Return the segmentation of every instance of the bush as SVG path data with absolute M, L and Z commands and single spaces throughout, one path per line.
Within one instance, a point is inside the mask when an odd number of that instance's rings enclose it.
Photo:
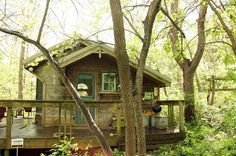
M 153 155 L 168 156 L 202 156 L 232 156 L 236 155 L 236 105 L 232 104 L 233 105 L 228 105 L 221 108 L 212 106 L 205 106 L 201 110 L 198 122 L 197 120 L 197 125 L 190 125 L 192 124 L 187 125 L 186 138 L 185 140 L 175 145 L 165 145 L 161 146 L 158 150 L 156 150 L 152 153 Z

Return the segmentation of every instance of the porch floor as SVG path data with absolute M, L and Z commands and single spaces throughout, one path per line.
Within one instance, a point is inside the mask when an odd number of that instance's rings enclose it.
M 38 125 L 34 123 L 34 118 L 25 118 L 19 117 L 13 119 L 11 135 L 11 138 L 24 138 L 24 148 L 30 149 L 31 148 L 51 148 L 53 144 L 57 143 L 59 139 L 58 135 L 58 131 L 59 127 L 58 126 L 50 127 L 43 127 Z M 184 139 L 184 133 L 179 132 L 178 130 L 161 130 L 154 128 L 146 128 L 145 131 L 146 135 L 147 147 L 154 148 L 159 144 L 168 143 L 174 143 Z M 72 127 L 72 137 L 74 137 L 74 141 L 78 143 L 80 147 L 81 146 L 87 146 L 88 144 L 94 146 L 99 146 L 99 145 L 95 137 L 91 133 L 88 129 L 84 128 Z M 122 127 L 121 136 L 117 136 L 115 128 L 112 128 L 108 130 L 103 129 L 102 131 L 107 139 L 111 146 L 120 147 L 124 147 L 124 139 L 125 141 L 124 134 L 124 129 Z M 11 147 L 10 143 L 10 139 L 5 138 L 6 130 L 6 118 L 3 118 L 0 124 L 0 149 L 8 149 Z M 67 126 L 67 134 L 69 134 L 70 130 L 69 126 Z M 64 132 L 64 126 L 61 126 L 61 133 Z

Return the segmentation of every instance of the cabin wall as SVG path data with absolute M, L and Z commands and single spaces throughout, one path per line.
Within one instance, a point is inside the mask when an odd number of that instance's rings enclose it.
M 34 70 L 34 72 L 43 84 L 43 95 L 41 96 L 42 100 L 67 100 L 64 94 L 67 94 L 67 90 L 65 86 L 62 84 L 54 70 L 51 65 L 45 63 Z M 46 127 L 49 126 L 53 126 L 58 124 L 59 122 L 58 113 L 59 115 L 59 109 L 57 108 L 48 108 L 46 109 L 42 109 L 42 111 L 38 111 L 36 114 L 36 122 Z M 68 119 L 67 119 L 68 121 L 70 120 Z M 64 111 L 63 109 L 62 112 Z M 63 119 L 63 114 L 62 117 Z M 62 122 L 63 123 L 64 119 Z
M 119 83 L 117 64 L 115 58 L 110 56 L 106 54 L 92 54 L 80 60 L 69 65 L 64 69 L 68 77 L 72 83 L 76 86 L 76 78 L 79 73 L 93 73 L 95 80 L 95 94 L 94 101 L 116 101 L 121 100 L 121 94 L 118 92 L 102 92 L 102 72 L 112 72 L 117 73 L 117 86 Z M 45 63 L 36 68 L 34 72 L 43 84 L 43 93 L 42 100 L 72 100 L 71 96 L 64 85 L 60 81 L 57 75 L 51 66 Z M 41 123 L 44 127 L 58 125 L 59 121 L 59 108 L 48 108 L 46 109 L 42 109 L 42 112 L 38 112 L 36 116 L 36 122 Z M 116 107 L 115 109 L 113 105 L 109 107 L 100 107 L 96 108 L 96 120 L 99 126 L 100 127 L 105 129 L 110 128 L 109 124 L 112 118 L 116 112 Z M 145 76 L 143 86 L 144 91 L 153 91 L 153 88 L 158 86 L 158 83 L 149 78 Z M 73 123 L 75 123 L 76 111 L 75 107 L 72 113 Z M 62 110 L 62 118 L 61 122 L 63 125 L 64 119 L 64 110 Z M 67 115 L 66 123 L 70 123 L 70 115 Z M 135 76 L 135 71 L 131 71 L 131 75 L 133 79 Z
M 120 96 L 117 94 L 105 94 L 101 92 L 102 90 L 102 73 L 107 72 L 111 72 L 118 73 L 117 66 L 116 62 L 114 58 L 108 55 L 91 54 L 85 58 L 78 61 L 70 65 L 66 68 L 67 75 L 71 82 L 76 86 L 76 78 L 79 73 L 92 73 L 95 77 L 95 96 L 94 100 L 98 101 L 102 101 L 102 100 L 106 101 L 108 100 L 112 101 L 116 100 L 120 100 Z

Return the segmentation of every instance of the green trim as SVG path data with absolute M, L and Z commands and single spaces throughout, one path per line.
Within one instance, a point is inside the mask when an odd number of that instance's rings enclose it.
M 90 88 L 88 87 L 92 87 L 92 95 L 84 96 L 80 96 L 83 101 L 92 101 L 94 99 L 95 95 L 95 77 L 93 73 L 78 73 L 76 77 L 76 88 L 78 91 L 78 87 L 79 81 L 81 81 L 83 82 L 79 84 L 82 84 L 80 89 L 79 90 L 83 92 L 83 91 L 88 93 Z M 83 116 L 80 109 L 77 108 L 76 111 L 76 124 L 86 124 L 85 118 Z M 95 119 L 96 115 L 96 109 L 92 107 L 90 107 L 89 110 L 93 118 Z M 90 83 L 90 80 L 92 84 L 87 84 L 85 83 Z
M 117 91 L 117 73 L 113 72 L 102 72 L 102 91 L 107 92 L 113 92 Z M 113 75 L 114 77 L 114 81 L 112 82 L 105 82 L 105 77 L 107 75 Z M 107 87 L 110 88 L 109 86 L 112 85 L 113 85 L 113 89 L 105 89 L 105 83 L 108 85 Z

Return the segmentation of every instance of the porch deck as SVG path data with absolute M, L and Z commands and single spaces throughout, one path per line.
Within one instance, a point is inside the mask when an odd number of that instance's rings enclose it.
M 62 134 L 64 131 L 67 136 L 74 136 L 74 142 L 77 142 L 80 147 L 85 147 L 89 145 L 94 146 L 99 146 L 99 145 L 95 137 L 91 135 L 90 131 L 85 128 L 80 128 L 71 125 L 67 126 L 65 131 L 65 126 L 61 125 L 52 127 L 43 127 L 39 125 L 34 123 L 34 118 L 13 117 L 11 116 L 4 117 L 0 123 L 0 149 L 11 149 L 11 138 L 24 138 L 24 149 L 36 149 L 51 148 L 53 144 L 58 143 L 60 138 L 58 133 Z M 184 139 L 185 135 L 183 128 L 182 115 L 181 101 L 173 101 L 168 103 L 163 101 L 158 104 L 168 106 L 168 129 L 162 130 L 152 127 L 147 127 L 145 132 L 146 136 L 147 148 L 151 149 L 155 148 L 160 144 L 176 143 L 177 142 Z M 117 122 L 117 127 L 108 129 L 102 129 L 103 132 L 111 147 L 123 148 L 125 143 L 124 128 L 120 127 Z M 7 114 L 11 113 L 13 108 L 21 106 L 22 107 L 27 106 L 47 107 L 54 107 L 63 106 L 60 104 L 66 102 L 58 102 L 22 101 L 0 101 L 0 106 L 4 106 L 8 108 L 7 110 Z M 174 125 L 174 106 L 179 106 L 178 113 L 179 111 L 179 125 Z M 150 107 L 147 105 L 142 109 L 147 109 Z M 11 121 L 13 118 L 13 124 Z M 116 120 L 119 121 L 119 119 Z
M 20 118 L 14 118 L 12 126 L 11 134 L 11 138 L 24 138 L 24 148 L 27 149 L 36 148 L 40 149 L 45 148 L 51 148 L 53 144 L 57 143 L 59 139 L 58 135 L 58 131 L 59 127 L 58 126 L 50 127 L 42 127 L 34 123 L 32 118 L 28 119 Z M 145 128 L 147 143 L 148 147 L 153 148 L 159 144 L 168 143 L 174 143 L 179 141 L 184 138 L 184 133 L 176 129 L 174 130 L 161 130 L 152 127 L 152 128 Z M 85 129 L 78 128 L 73 126 L 71 130 L 72 132 L 72 137 L 74 137 L 74 141 L 78 143 L 81 147 L 89 145 L 95 146 L 99 146 L 99 145 L 95 137 L 93 137 L 89 130 L 84 128 Z M 116 147 L 120 147 L 124 146 L 124 128 L 121 129 L 121 136 L 116 135 L 116 129 L 102 130 L 104 135 L 108 140 L 111 146 Z M 0 124 L 0 149 L 9 149 L 8 143 L 9 139 L 5 138 L 6 130 L 6 118 L 3 118 Z M 70 129 L 67 127 L 67 133 L 68 137 Z M 64 130 L 63 126 L 62 131 Z

